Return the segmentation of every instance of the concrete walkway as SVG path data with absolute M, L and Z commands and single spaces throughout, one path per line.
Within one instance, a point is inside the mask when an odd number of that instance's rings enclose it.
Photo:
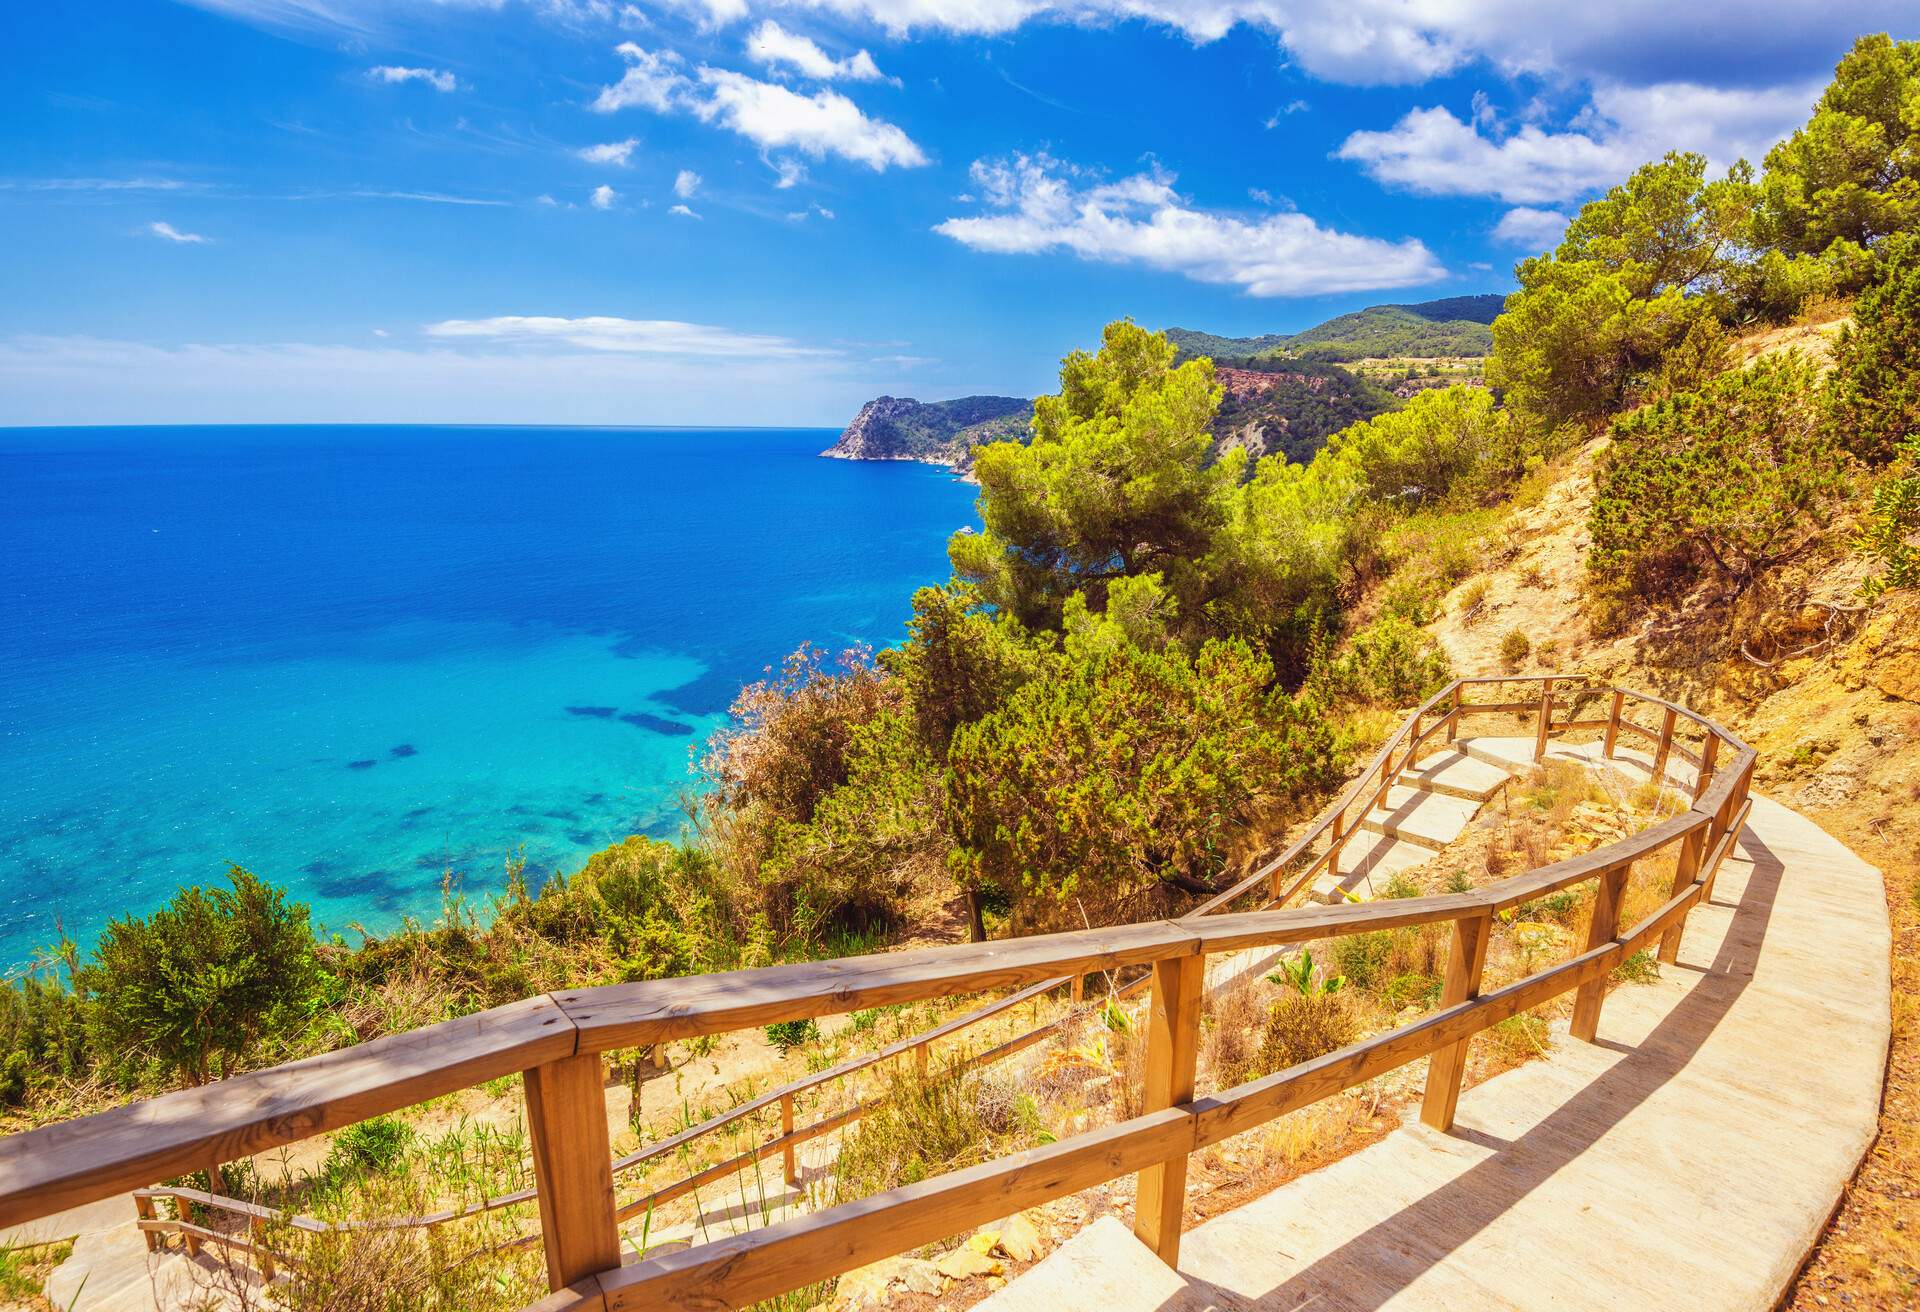
M 1552 1054 L 1465 1091 L 1454 1132 L 1442 1136 L 1415 1122 L 1369 1148 L 1198 1227 L 1184 1238 L 1178 1297 L 1158 1288 L 1144 1299 L 1075 1298 L 1069 1271 L 1034 1279 L 1045 1267 L 1092 1259 L 1109 1268 L 1154 1261 L 1142 1246 L 1109 1233 L 1070 1243 L 990 1301 L 991 1312 L 1201 1308 L 1278 1310 L 1686 1308 L 1690 1312 L 1770 1310 L 1798 1269 L 1875 1135 L 1889 1031 L 1889 931 L 1880 874 L 1803 816 L 1756 796 L 1747 828 L 1716 883 L 1714 901 L 1690 916 L 1679 962 L 1658 983 L 1613 990 L 1593 1046 L 1558 1034 Z M 1595 748 L 1574 746 L 1553 753 L 1597 763 Z M 1492 745 L 1499 756 L 1532 751 L 1530 744 Z M 1047 1294 L 1042 1305 L 1024 1296 L 1027 1281 Z

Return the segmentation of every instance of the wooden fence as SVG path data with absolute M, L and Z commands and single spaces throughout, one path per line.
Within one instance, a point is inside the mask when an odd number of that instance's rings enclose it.
M 259 1243 L 260 1209 L 209 1194 L 147 1188 L 155 1181 L 238 1159 L 520 1071 L 523 1075 L 536 1188 L 434 1216 L 351 1223 L 347 1226 L 437 1225 L 492 1208 L 535 1201 L 552 1293 L 539 1311 L 735 1307 L 785 1292 L 1126 1174 L 1138 1174 L 1135 1232 L 1168 1263 L 1176 1261 L 1188 1154 L 1425 1056 L 1430 1060 L 1421 1116 L 1440 1130 L 1451 1126 L 1472 1035 L 1572 990 L 1574 1036 L 1593 1039 L 1612 969 L 1648 946 L 1673 962 L 1688 911 L 1706 896 L 1744 821 L 1755 753 L 1729 733 L 1674 703 L 1575 677 L 1538 675 L 1456 681 L 1418 709 L 1302 837 L 1258 870 L 1183 919 L 557 993 L 0 1140 L 0 1226 L 10 1226 L 133 1189 L 150 1239 L 165 1230 L 253 1255 L 270 1277 L 277 1258 Z M 777 1151 L 791 1170 L 795 1146 L 858 1118 L 870 1102 L 796 1129 L 798 1094 L 949 1037 L 1068 981 L 1135 966 L 1150 971 L 1135 987 L 1151 989 L 1143 1115 L 1035 1149 L 698 1247 L 622 1266 L 619 1221 Z M 1479 716 L 1530 716 L 1538 760 L 1555 734 L 1597 730 L 1610 757 L 1624 732 L 1646 742 L 1655 777 L 1691 790 L 1691 808 L 1615 844 L 1465 893 L 1287 910 L 1230 911 L 1250 891 L 1267 907 L 1282 905 L 1317 878 L 1405 772 Z M 1440 1009 L 1396 1029 L 1239 1087 L 1196 1098 L 1194 1083 L 1206 957 L 1404 926 L 1448 923 L 1452 938 Z M 605 1117 L 603 1054 L 785 1021 L 1004 990 L 1013 995 L 871 1054 L 809 1076 L 616 1162 Z M 1597 889 L 1586 946 L 1570 959 L 1485 995 L 1479 987 L 1494 915 L 1589 880 Z M 783 1132 L 733 1159 L 622 1207 L 615 1204 L 614 1175 L 778 1103 Z M 1671 849 L 1678 855 L 1669 900 L 1638 926 L 1619 926 L 1621 899 L 1633 863 Z M 191 1208 L 228 1209 L 254 1229 L 246 1239 L 191 1222 Z M 968 1059 L 997 1060 L 1046 1037 L 1046 1025 Z M 1538 690 L 1523 700 L 1468 701 L 1470 692 L 1500 684 Z M 181 1205 L 181 1220 L 157 1217 L 152 1200 L 166 1195 Z M 294 1228 L 337 1228 L 305 1217 Z

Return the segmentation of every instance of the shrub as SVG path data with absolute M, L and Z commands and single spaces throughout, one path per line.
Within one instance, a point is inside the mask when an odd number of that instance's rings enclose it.
M 987 1156 L 991 1135 L 976 1095 L 977 1082 L 955 1068 L 937 1068 L 924 1074 L 899 1072 L 891 1076 L 887 1098 L 846 1139 L 833 1163 L 838 1202 L 848 1202 L 971 1164 Z
M 1483 609 L 1486 605 L 1490 589 L 1489 581 L 1483 578 L 1476 580 L 1463 589 L 1457 603 L 1457 614 L 1463 626 L 1470 627 L 1480 622 L 1484 617 Z
M 767 1025 L 763 1029 L 768 1040 L 784 1055 L 799 1047 L 818 1040 L 821 1036 L 816 1020 L 808 1019 L 775 1022 Z
M 1353 1042 L 1358 1028 L 1341 994 L 1289 992 L 1270 1006 L 1263 1029 L 1260 1049 L 1256 1060 L 1258 1073 L 1272 1073 L 1322 1056 Z
M 1834 368 L 1827 386 L 1826 426 L 1831 440 L 1874 467 L 1893 460 L 1903 439 L 1920 431 L 1920 234 L 1910 234 L 1888 241 L 1881 251 L 1874 281 L 1855 302 L 1853 323 L 1843 330 L 1834 348 Z
M 335 1135 L 322 1168 L 322 1175 L 337 1181 L 370 1173 L 386 1172 L 403 1157 L 414 1136 L 410 1127 L 393 1117 L 381 1116 L 349 1126 Z
M 1262 807 L 1294 801 L 1331 777 L 1333 734 L 1316 706 L 1272 686 L 1273 667 L 1241 642 L 1215 640 L 1190 657 L 1178 645 L 1146 651 L 1126 641 L 1101 643 L 1059 677 L 1027 683 L 995 712 L 955 733 L 946 775 L 946 806 L 954 832 L 953 868 L 964 884 L 1060 901 L 1080 893 L 1125 899 L 1164 881 L 1192 891 L 1209 891 L 1225 869 L 1231 837 Z
M 236 865 L 229 870 L 229 888 L 186 887 L 147 919 L 132 917 L 111 922 L 76 982 L 92 1005 L 90 1014 L 97 1050 L 119 1054 L 146 1054 L 168 1071 L 197 1084 L 230 1072 L 263 1033 L 283 1034 L 301 1027 L 313 1002 L 318 975 L 307 906 L 287 901 L 285 893 Z
M 1355 634 L 1347 650 L 1329 662 L 1320 676 L 1322 686 L 1334 694 L 1370 705 L 1403 706 L 1419 702 L 1445 686 L 1452 676 L 1451 663 L 1437 641 L 1398 615 L 1385 615 Z
M 1393 931 L 1380 930 L 1342 936 L 1334 940 L 1332 951 L 1333 960 L 1341 975 L 1357 988 L 1368 988 L 1378 980 L 1385 964 L 1395 948 Z
M 1517 670 L 1530 656 L 1533 646 L 1523 630 L 1516 628 L 1507 632 L 1501 639 L 1499 650 L 1499 656 L 1503 666 L 1509 670 Z
M 1615 421 L 1612 445 L 1601 462 L 1589 524 L 1592 540 L 1587 567 L 1599 590 L 1677 596 L 1704 573 L 1716 579 L 1727 593 L 1737 597 L 1763 571 L 1800 553 L 1815 539 L 1821 511 L 1845 486 L 1845 458 L 1823 437 L 1814 401 L 1818 393 L 1818 371 L 1807 358 L 1791 352 L 1715 378 L 1699 391 L 1675 396 Z
M 1861 592 L 1870 599 L 1888 590 L 1920 586 L 1920 548 L 1913 541 L 1916 530 L 1920 530 L 1920 430 L 1903 440 L 1904 467 L 1891 471 L 1875 486 L 1870 509 L 1854 541 L 1855 550 L 1876 564 L 1880 571 L 1863 583 Z

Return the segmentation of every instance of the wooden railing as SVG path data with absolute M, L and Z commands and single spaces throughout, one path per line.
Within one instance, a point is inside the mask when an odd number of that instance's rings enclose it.
M 1611 970 L 1656 942 L 1662 960 L 1674 961 L 1686 915 L 1708 892 L 1746 816 L 1755 753 L 1724 730 L 1671 702 L 1570 677 L 1538 675 L 1457 681 L 1416 710 L 1328 810 L 1280 855 L 1183 919 L 558 993 L 0 1140 L 0 1228 L 222 1162 L 231 1161 L 517 1072 L 522 1072 L 537 1188 L 441 1216 L 349 1225 L 438 1224 L 490 1207 L 535 1201 L 552 1294 L 540 1310 L 732 1307 L 782 1293 L 1122 1175 L 1138 1173 L 1135 1232 L 1168 1262 L 1176 1260 L 1188 1154 L 1421 1057 L 1431 1058 L 1421 1114 L 1431 1126 L 1450 1127 L 1472 1035 L 1572 990 L 1574 1036 L 1593 1039 Z M 780 1151 L 791 1166 L 793 1146 L 854 1119 L 863 1107 L 796 1130 L 791 1101 L 802 1090 L 931 1044 L 1066 981 L 1135 966 L 1150 969 L 1144 1115 L 995 1161 L 687 1250 L 621 1266 L 619 1222 L 688 1182 L 617 1207 L 613 1175 L 778 1101 L 782 1135 L 693 1179 Z M 1655 777 L 1691 789 L 1691 808 L 1613 845 L 1464 893 L 1292 910 L 1226 911 L 1250 890 L 1282 904 L 1336 861 L 1357 826 L 1436 742 L 1451 742 L 1470 717 L 1530 715 L 1538 760 L 1553 734 L 1596 729 L 1610 757 L 1623 731 L 1648 743 Z M 1450 924 L 1451 946 L 1439 1010 L 1301 1066 L 1200 1098 L 1194 1089 L 1199 1013 L 1207 956 L 1418 924 Z M 602 1054 L 758 1025 L 1014 988 L 1014 996 L 780 1090 L 616 1162 L 610 1154 Z M 1483 995 L 1480 982 L 1494 915 L 1589 880 L 1598 886 L 1586 946 L 1569 960 Z M 1669 849 L 1677 851 L 1671 895 L 1653 915 L 1624 932 L 1617 922 L 1632 864 Z M 153 1190 L 142 1204 L 142 1229 L 175 1231 L 275 1260 L 250 1239 L 151 1215 Z M 1469 690 L 1499 684 L 1537 687 L 1526 701 L 1468 702 Z M 1045 1036 L 1044 1026 L 969 1060 L 996 1059 Z M 234 1200 L 162 1190 L 191 1205 L 223 1208 Z M 1643 707 L 1660 717 L 1657 730 L 1630 717 Z M 1669 773 L 1674 758 L 1691 765 L 1690 778 Z M 1581 715 L 1604 700 L 1605 716 Z

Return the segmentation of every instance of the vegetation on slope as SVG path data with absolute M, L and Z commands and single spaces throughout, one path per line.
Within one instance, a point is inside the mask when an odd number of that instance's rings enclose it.
M 1488 326 L 1502 309 L 1503 297 L 1490 294 L 1456 297 L 1416 304 L 1375 306 L 1339 316 L 1297 333 L 1231 338 L 1180 328 L 1167 329 L 1167 335 L 1187 358 L 1205 356 L 1223 364 L 1299 356 L 1331 362 L 1349 362 L 1367 358 L 1485 356 L 1493 344 Z

